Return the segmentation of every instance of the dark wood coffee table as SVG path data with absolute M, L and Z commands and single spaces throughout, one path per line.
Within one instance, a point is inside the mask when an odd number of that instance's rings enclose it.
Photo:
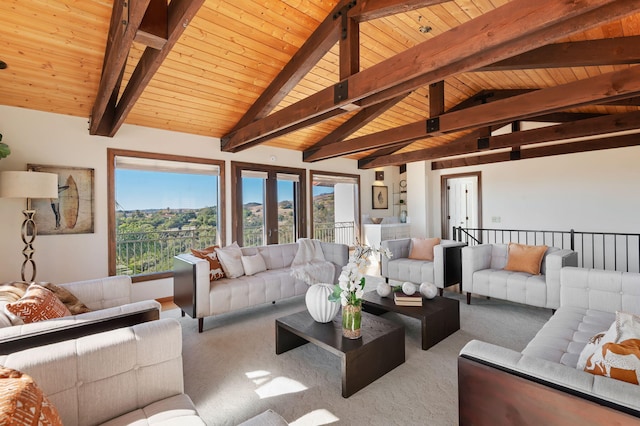
M 433 346 L 455 332 L 460 329 L 459 304 L 458 300 L 437 296 L 431 300 L 423 298 L 423 306 L 419 307 L 411 306 L 402 306 L 396 305 L 392 297 L 386 298 L 380 297 L 375 290 L 370 292 L 366 292 L 363 298 L 363 310 L 378 315 L 388 312 L 394 312 L 421 320 L 422 334 L 422 349 L 426 350 Z
M 331 323 L 319 323 L 313 320 L 307 310 L 276 319 L 276 354 L 280 354 L 310 342 L 342 358 L 342 397 L 347 398 L 401 364 L 405 362 L 404 327 L 388 320 L 363 312 L 362 317 L 362 338 L 353 340 L 342 337 L 341 315 L 338 315 Z

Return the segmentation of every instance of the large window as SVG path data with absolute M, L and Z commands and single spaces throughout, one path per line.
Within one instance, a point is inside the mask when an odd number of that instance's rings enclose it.
M 186 252 L 191 248 L 202 248 L 223 242 L 224 212 L 222 199 L 224 192 L 224 161 L 110 149 L 108 155 L 109 211 L 109 275 L 127 274 L 137 281 L 172 276 L 173 256 Z
M 295 242 L 300 237 L 305 236 L 304 205 L 304 192 L 305 170 L 246 163 L 231 162 L 231 167 L 234 183 L 232 191 L 232 201 L 234 208 L 232 219 L 233 238 L 241 246 L 254 246 Z
M 310 171 L 311 190 L 312 232 L 313 238 L 328 242 L 342 243 L 353 246 L 360 233 L 360 217 L 359 175 L 344 174 L 316 171 Z

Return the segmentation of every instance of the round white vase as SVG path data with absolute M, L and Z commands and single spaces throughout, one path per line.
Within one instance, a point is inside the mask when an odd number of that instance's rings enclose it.
M 423 282 L 420 286 L 420 292 L 425 298 L 429 299 L 433 299 L 437 294 L 438 290 L 434 283 L 427 282 Z
M 387 297 L 392 293 L 392 289 L 390 285 L 389 284 L 385 282 L 380 282 L 382 283 L 379 283 L 376 289 L 377 292 L 380 297 Z
M 413 295 L 416 291 L 416 285 L 410 282 L 404 282 L 402 285 L 402 291 L 407 295 Z
M 333 320 L 338 313 L 341 307 L 340 303 L 328 301 L 328 298 L 333 292 L 334 285 L 321 283 L 310 286 L 305 295 L 305 302 L 308 310 L 312 318 L 316 321 L 322 323 L 327 323 Z

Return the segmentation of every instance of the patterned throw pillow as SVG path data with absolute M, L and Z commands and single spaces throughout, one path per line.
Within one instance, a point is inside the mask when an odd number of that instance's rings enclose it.
M 13 314 L 21 318 L 25 323 L 29 323 L 72 315 L 65 305 L 57 298 L 55 294 L 43 287 L 35 283 L 30 285 L 25 294 L 22 298 L 15 302 L 7 304 L 5 308 Z
M 197 257 L 204 259 L 208 261 L 210 266 L 210 281 L 214 281 L 223 278 L 225 275 L 222 268 L 215 250 L 218 246 L 212 246 L 204 249 L 203 250 L 191 249 L 192 254 Z
M 539 275 L 543 258 L 548 248 L 546 245 L 539 246 L 535 246 L 513 243 L 509 243 L 507 264 L 504 268 L 504 270 L 528 273 L 534 275 Z
M 640 384 L 640 317 L 632 314 L 621 312 L 616 312 L 616 322 L 614 323 L 617 335 L 614 342 L 606 342 L 588 358 L 584 371 L 594 374 L 628 382 L 634 384 Z
M 56 409 L 48 400 L 30 376 L 19 371 L 3 367 L 0 367 L 0 424 L 5 425 L 32 425 L 55 426 L 63 424 Z

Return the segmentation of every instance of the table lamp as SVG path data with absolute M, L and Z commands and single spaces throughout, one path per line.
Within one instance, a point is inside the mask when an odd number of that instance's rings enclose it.
M 54 173 L 49 173 L 26 171 L 2 171 L 0 174 L 0 198 L 27 198 L 27 208 L 23 211 L 25 218 L 21 230 L 21 236 L 25 246 L 22 252 L 25 258 L 21 270 L 21 280 L 30 282 L 35 280 L 36 273 L 36 267 L 33 255 L 35 251 L 33 245 L 37 232 L 37 227 L 34 221 L 35 211 L 31 209 L 31 198 L 58 198 L 58 175 Z M 28 264 L 31 264 L 32 275 L 28 281 L 25 276 L 25 270 Z

